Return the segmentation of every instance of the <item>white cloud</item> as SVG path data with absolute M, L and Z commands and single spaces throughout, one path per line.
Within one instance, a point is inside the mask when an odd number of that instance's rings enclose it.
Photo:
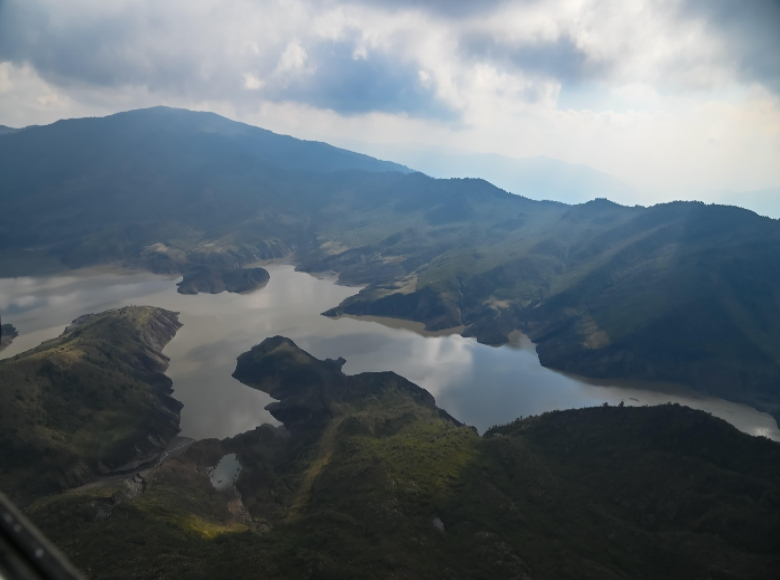
M 277 73 L 283 73 L 293 71 L 298 71 L 304 68 L 308 56 L 305 50 L 296 42 L 290 42 L 285 49 L 280 58 L 276 70 Z
M 255 90 L 262 88 L 264 84 L 263 81 L 253 74 L 251 73 L 243 73 L 244 87 L 248 89 Z

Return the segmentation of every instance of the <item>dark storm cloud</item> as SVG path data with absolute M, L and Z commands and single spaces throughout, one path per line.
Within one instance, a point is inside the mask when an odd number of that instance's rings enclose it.
M 685 0 L 680 6 L 680 14 L 682 18 L 693 20 L 703 20 L 712 32 L 725 40 L 729 48 L 729 53 L 737 66 L 737 74 L 743 80 L 760 83 L 777 93 L 780 93 L 780 0 Z
M 398 62 L 397 57 L 378 51 L 370 51 L 363 57 L 354 57 L 355 47 L 354 42 L 321 42 L 307 48 L 307 68 L 314 69 L 309 73 L 297 74 L 288 82 L 270 87 L 263 95 L 275 100 L 289 100 L 334 110 L 343 114 L 367 113 L 374 111 L 393 113 L 405 113 L 415 116 L 434 118 L 453 119 L 457 114 L 437 99 L 432 89 L 424 87 L 419 76 L 418 67 L 411 63 Z
M 0 61 L 7 60 L 17 64 L 30 63 L 45 80 L 63 86 L 78 83 L 102 87 L 110 87 L 134 84 L 144 84 L 151 90 L 166 90 L 181 93 L 198 79 L 198 61 L 183 52 L 146 50 L 137 42 L 145 32 L 140 28 L 145 24 L 126 12 L 120 12 L 113 16 L 94 19 L 87 13 L 65 27 L 53 23 L 44 5 L 33 1 L 19 2 L 0 0 Z
M 24 2 L 0 0 L 0 60 L 31 64 L 45 80 L 61 86 L 80 84 L 102 87 L 145 86 L 151 91 L 168 94 L 191 94 L 203 98 L 224 98 L 245 102 L 262 96 L 275 101 L 291 101 L 348 114 L 373 112 L 405 113 L 411 116 L 453 120 L 457 114 L 436 98 L 433 89 L 422 85 L 415 63 L 377 50 L 368 52 L 365 58 L 353 58 L 358 36 L 342 42 L 325 42 L 314 39 L 304 44 L 308 57 L 306 71 L 276 77 L 272 73 L 286 45 L 284 41 L 275 46 L 265 47 L 262 53 L 238 60 L 227 54 L 209 53 L 194 39 L 187 39 L 184 47 L 174 41 L 153 43 L 147 39 L 159 39 L 159 29 L 151 36 L 149 18 L 126 10 L 96 19 L 85 13 L 65 26 L 53 24 L 43 5 L 30 0 Z M 241 79 L 246 70 L 255 70 L 264 87 L 259 92 L 242 90 Z M 205 59 L 212 59 L 216 66 L 203 67 Z M 213 43 L 218 52 L 221 48 L 218 37 Z
M 495 63 L 520 70 L 527 74 L 554 78 L 565 84 L 573 84 L 594 76 L 601 76 L 607 72 L 608 64 L 592 62 L 584 51 L 579 48 L 571 37 L 564 35 L 553 41 L 525 42 L 511 42 L 501 41 L 486 33 L 467 34 L 462 38 L 460 47 L 464 58 L 472 58 Z

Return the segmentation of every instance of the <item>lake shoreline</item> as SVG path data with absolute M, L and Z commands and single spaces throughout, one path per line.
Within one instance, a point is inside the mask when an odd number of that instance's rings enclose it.
M 245 294 L 203 294 L 188 296 L 175 293 L 175 283 L 180 277 L 109 265 L 67 271 L 63 279 L 78 296 L 95 281 L 111 279 L 110 288 L 151 288 L 155 294 L 126 297 L 122 303 L 140 304 L 153 303 L 181 313 L 185 328 L 164 350 L 171 357 L 176 398 L 184 393 L 183 434 L 200 439 L 208 436 L 227 437 L 255 424 L 250 417 L 236 430 L 217 428 L 215 432 L 201 432 L 197 425 L 209 410 L 193 411 L 192 405 L 206 405 L 186 394 L 188 382 L 208 380 L 229 394 L 228 399 L 241 397 L 229 376 L 236 356 L 269 334 L 287 334 L 321 357 L 347 359 L 346 373 L 392 370 L 427 389 L 457 418 L 482 430 L 494 424 L 550 410 L 619 403 L 634 405 L 674 402 L 720 412 L 722 417 L 750 416 L 758 410 L 702 394 L 683 385 L 626 379 L 595 379 L 540 366 L 535 344 L 521 330 L 513 331 L 504 348 L 479 344 L 474 337 L 462 337 L 459 327 L 434 332 L 426 331 L 422 323 L 389 317 L 347 316 L 336 318 L 321 316 L 325 306 L 352 295 L 354 287 L 337 284 L 333 276 L 325 278 L 296 270 L 293 263 L 266 264 L 272 276 L 265 288 Z M 301 319 L 293 330 L 254 313 L 266 312 L 273 317 L 278 301 L 291 304 L 290 314 Z M 261 409 L 270 401 L 256 402 L 252 399 L 239 403 L 262 422 L 270 420 Z M 197 370 L 229 345 L 236 344 L 214 368 L 222 371 Z M 488 397 L 507 402 L 494 419 L 489 413 L 490 401 L 477 400 L 482 391 Z M 29 349 L 48 338 L 40 329 L 30 336 L 24 328 L 26 342 L 39 338 Z M 757 434 L 778 432 L 775 418 L 760 429 Z M 83 311 L 73 311 L 78 315 L 100 308 L 86 296 Z M 40 290 L 32 290 L 29 300 L 38 291 L 43 297 L 56 292 L 43 283 Z M 194 350 L 185 343 L 191 342 L 190 333 L 203 345 Z M 96 292 L 96 299 L 105 300 L 105 291 Z M 229 307 L 229 320 L 219 312 Z M 228 403 L 213 401 L 218 407 Z M 218 413 L 234 413 L 225 408 Z M 55 336 L 62 331 L 52 327 Z M 0 359 L 13 354 L 3 352 Z M 298 312 L 305 305 L 305 315 Z M 545 387 L 551 381 L 555 388 Z

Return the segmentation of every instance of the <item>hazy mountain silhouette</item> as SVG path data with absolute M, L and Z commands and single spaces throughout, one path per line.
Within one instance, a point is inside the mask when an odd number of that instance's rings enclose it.
M 482 154 L 456 150 L 378 145 L 355 143 L 356 148 L 383 158 L 395 160 L 435 178 L 477 178 L 484 179 L 509 192 L 537 200 L 550 200 L 573 204 L 583 203 L 598 198 L 605 198 L 620 202 L 630 198 L 636 192 L 632 186 L 610 175 L 582 164 L 573 164 L 543 156 L 523 158 L 515 158 L 494 154 Z

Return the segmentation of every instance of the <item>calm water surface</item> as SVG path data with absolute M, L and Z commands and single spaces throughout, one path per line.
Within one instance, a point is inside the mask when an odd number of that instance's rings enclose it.
M 213 487 L 218 490 L 225 490 L 231 488 L 237 481 L 241 471 L 242 467 L 235 453 L 231 453 L 222 457 L 217 465 L 208 470 L 210 481 Z
M 184 403 L 181 419 L 182 435 L 197 438 L 233 436 L 265 422 L 278 424 L 263 407 L 273 399 L 232 379 L 236 357 L 267 337 L 279 334 L 292 338 L 300 347 L 319 358 L 347 358 L 343 371 L 349 373 L 393 370 L 432 392 L 440 406 L 460 420 L 483 431 L 490 426 L 550 410 L 598 405 L 602 403 L 636 405 L 676 402 L 711 412 L 747 432 L 780 440 L 780 431 L 772 417 L 746 406 L 704 396 L 684 388 L 633 383 L 588 382 L 541 367 L 533 345 L 520 334 L 510 344 L 496 349 L 454 334 L 430 336 L 417 332 L 419 325 L 377 319 L 327 318 L 319 315 L 358 290 L 336 285 L 332 279 L 318 279 L 284 265 L 269 265 L 271 279 L 267 287 L 246 295 L 231 294 L 184 296 L 176 293 L 175 278 L 140 272 L 86 270 L 34 277 L 0 278 L 0 306 L 4 321 L 15 324 L 21 335 L 0 355 L 0 359 L 22 352 L 60 334 L 69 321 L 83 314 L 131 304 L 158 306 L 179 312 L 183 326 L 163 352 L 172 359 L 167 374 L 174 380 L 174 396 Z

